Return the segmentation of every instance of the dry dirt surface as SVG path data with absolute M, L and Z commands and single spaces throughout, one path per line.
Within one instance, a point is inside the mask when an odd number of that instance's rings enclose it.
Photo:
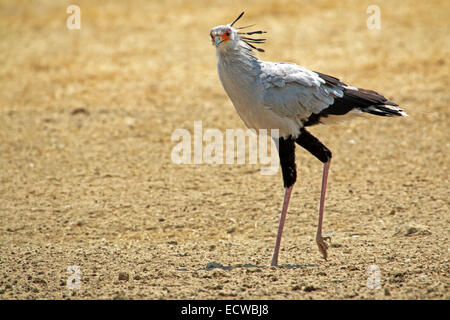
M 247 1 L 244 8 L 241 1 L 200 1 L 76 1 L 81 10 L 81 30 L 68 30 L 66 23 L 70 1 L 0 1 L 0 299 L 449 299 L 449 131 L 450 1 L 376 1 L 381 13 L 381 30 L 368 30 L 366 9 L 374 1 Z M 256 27 L 268 31 L 261 59 L 269 61 L 290 61 L 340 78 L 350 85 L 377 90 L 399 104 L 411 117 L 403 118 L 364 117 L 330 126 L 318 126 L 311 129 L 334 153 L 329 179 L 323 231 L 332 236 L 328 262 L 321 257 L 314 240 L 323 165 L 303 149 L 297 148 L 298 179 L 289 209 L 278 267 L 269 267 L 284 192 L 280 170 L 276 175 L 260 175 L 260 164 L 228 165 L 174 165 L 170 154 L 177 142 L 170 140 L 174 130 L 181 127 L 193 132 L 194 121 L 201 120 L 204 128 L 231 129 L 245 128 L 219 82 L 216 67 L 216 55 L 209 38 L 209 30 L 216 25 L 230 23 L 243 10 L 247 11 L 239 26 L 257 23 Z

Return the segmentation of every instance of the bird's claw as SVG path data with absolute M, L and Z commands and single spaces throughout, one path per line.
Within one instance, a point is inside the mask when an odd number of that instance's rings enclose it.
M 318 236 L 317 235 L 316 240 L 319 250 L 322 254 L 322 255 L 326 261 L 327 259 L 327 254 L 328 244 L 324 241 L 330 241 L 331 243 L 331 238 L 329 237 L 324 237 Z

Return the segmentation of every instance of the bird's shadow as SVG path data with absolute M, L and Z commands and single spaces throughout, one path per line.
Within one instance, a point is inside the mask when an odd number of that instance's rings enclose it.
M 196 270 L 203 270 L 210 271 L 215 269 L 219 269 L 227 271 L 230 271 L 234 269 L 253 269 L 251 268 L 260 269 L 297 269 L 302 268 L 315 267 L 315 264 L 288 264 L 275 266 L 265 265 L 257 265 L 249 263 L 245 264 L 228 265 L 224 265 L 218 262 L 212 261 L 213 262 L 208 262 L 204 268 L 199 268 Z M 180 268 L 176 271 L 188 271 L 188 269 Z

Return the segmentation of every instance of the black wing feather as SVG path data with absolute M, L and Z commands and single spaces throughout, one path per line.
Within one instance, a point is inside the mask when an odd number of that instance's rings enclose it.
M 402 116 L 401 109 L 387 107 L 390 106 L 399 106 L 375 91 L 359 88 L 356 90 L 349 88 L 345 83 L 341 82 L 338 78 L 318 72 L 315 72 L 329 85 L 334 86 L 338 86 L 342 88 L 344 94 L 342 98 L 335 98 L 334 103 L 317 114 L 313 114 L 308 118 L 304 124 L 306 127 L 320 123 L 320 119 L 323 117 L 327 117 L 330 115 L 344 115 L 354 109 L 380 116 Z

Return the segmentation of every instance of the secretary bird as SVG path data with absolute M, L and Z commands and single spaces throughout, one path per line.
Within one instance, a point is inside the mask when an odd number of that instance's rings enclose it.
M 293 186 L 296 181 L 295 142 L 308 151 L 323 163 L 323 171 L 316 241 L 323 258 L 327 260 L 328 237 L 322 237 L 322 227 L 327 180 L 332 154 L 330 150 L 315 137 L 306 130 L 307 127 L 321 123 L 325 123 L 337 117 L 365 113 L 381 116 L 408 116 L 399 106 L 375 91 L 348 86 L 337 78 L 318 72 L 314 72 L 293 63 L 267 62 L 257 59 L 253 50 L 264 52 L 259 46 L 265 39 L 250 37 L 266 33 L 262 31 L 241 32 L 246 27 L 236 28 L 232 26 L 243 16 L 244 11 L 232 23 L 215 27 L 209 32 L 218 57 L 218 73 L 223 86 L 239 115 L 248 128 L 256 130 L 263 129 L 271 130 L 277 129 L 279 133 L 278 149 L 285 191 L 279 226 L 271 266 L 277 266 L 283 228 Z

